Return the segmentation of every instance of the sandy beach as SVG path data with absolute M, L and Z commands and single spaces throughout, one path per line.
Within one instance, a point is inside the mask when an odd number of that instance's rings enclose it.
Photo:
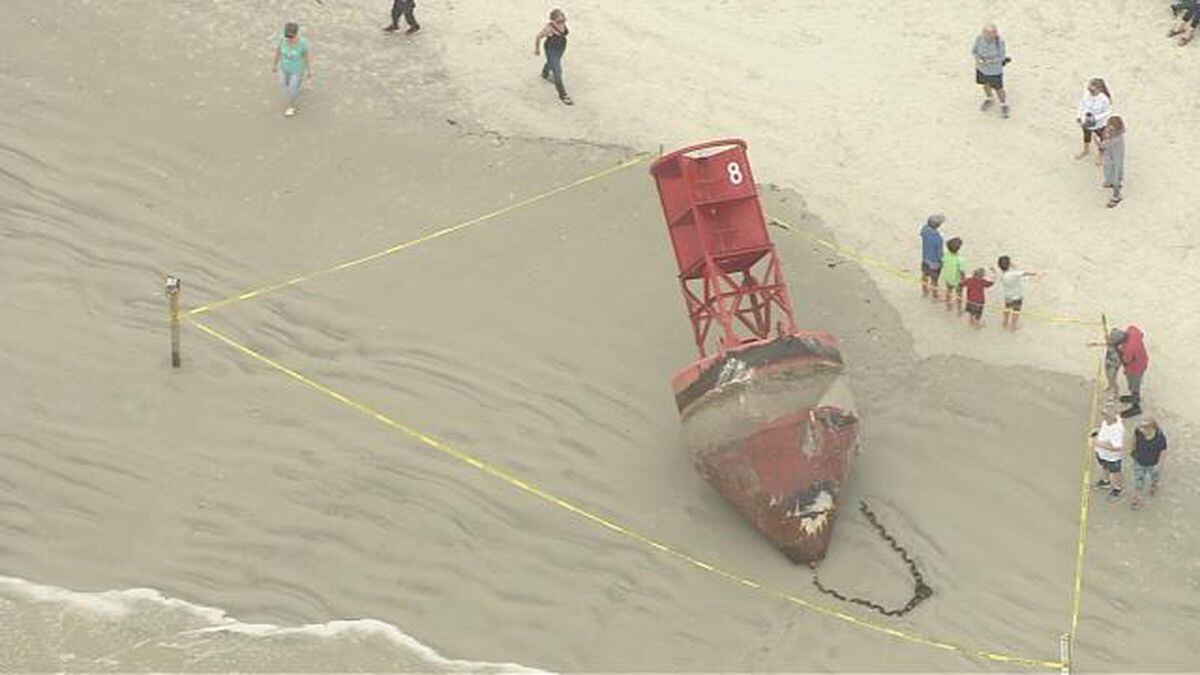
M 0 18 L 0 224 L 3 333 L 0 360 L 0 669 L 7 671 L 904 671 L 1038 671 L 1038 666 L 986 659 L 980 650 L 1052 662 L 1070 625 L 1084 447 L 1091 418 L 1100 316 L 1147 331 L 1152 362 L 1145 398 L 1173 441 L 1165 491 L 1144 510 L 1092 500 L 1075 662 L 1078 672 L 1188 671 L 1200 668 L 1200 545 L 1196 538 L 1195 384 L 1197 319 L 1186 296 L 1196 242 L 1190 142 L 1174 122 L 1200 102 L 1184 77 L 1199 54 L 1164 39 L 1170 13 L 1158 3 L 1115 3 L 1099 12 L 1032 2 L 902 3 L 885 13 L 838 3 L 606 3 L 570 8 L 569 108 L 540 79 L 530 43 L 548 7 L 539 2 L 418 4 L 424 30 L 411 37 L 381 35 L 387 2 L 289 2 L 5 0 Z M 767 213 L 791 226 L 772 228 L 802 324 L 840 335 L 865 427 L 850 499 L 866 499 L 917 559 L 936 596 L 910 615 L 892 620 L 838 604 L 747 526 L 691 469 L 667 381 L 694 355 L 659 205 L 644 161 L 412 248 L 198 315 L 206 325 L 315 382 L 602 517 L 763 586 L 752 590 L 536 498 L 185 326 L 183 370 L 169 368 L 162 275 L 180 275 L 188 308 L 350 260 L 498 210 L 663 147 L 728 136 L 747 138 Z M 1004 252 L 1046 275 L 1028 289 L 1030 317 L 1017 335 L 971 330 L 922 298 L 904 273 L 916 267 L 920 221 L 937 209 L 979 265 Z M 1130 129 L 1126 203 L 1106 210 L 1096 167 L 1070 158 L 1079 143 L 1072 112 L 1086 77 L 1105 75 Z M 906 571 L 858 513 L 844 512 L 820 575 L 827 583 L 894 604 L 908 598 Z M 993 18 L 1010 43 L 1012 119 L 981 115 L 967 53 L 976 29 Z M 314 72 L 298 116 L 284 120 L 269 53 L 284 19 L 296 19 L 314 46 Z M 777 591 L 963 650 L 920 645 L 786 602 Z M 866 257 L 847 260 L 816 240 L 840 244 Z

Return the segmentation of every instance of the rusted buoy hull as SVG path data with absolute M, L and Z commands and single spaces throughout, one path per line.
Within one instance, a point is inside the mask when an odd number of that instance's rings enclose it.
M 851 471 L 859 427 L 851 393 L 845 381 L 843 360 L 835 338 L 825 332 L 798 332 L 775 339 L 753 342 L 692 364 L 677 375 L 673 385 L 687 444 L 698 472 L 751 524 L 796 563 L 810 563 L 824 558 Z

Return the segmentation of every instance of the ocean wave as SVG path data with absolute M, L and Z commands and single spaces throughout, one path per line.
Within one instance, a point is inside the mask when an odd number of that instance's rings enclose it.
M 0 671 L 217 671 L 364 672 L 395 671 L 496 673 L 523 673 L 544 672 L 517 664 L 448 659 L 392 624 L 373 619 L 340 620 L 295 626 L 243 622 L 231 617 L 223 610 L 169 597 L 151 587 L 85 592 L 38 584 L 14 577 L 0 576 Z

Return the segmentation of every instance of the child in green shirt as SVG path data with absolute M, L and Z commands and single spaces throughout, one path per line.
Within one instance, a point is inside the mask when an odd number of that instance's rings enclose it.
M 946 299 L 946 310 L 950 312 L 952 305 L 952 298 L 958 315 L 962 315 L 963 309 L 962 283 L 964 275 L 963 271 L 965 266 L 959 252 L 963 243 L 961 238 L 955 237 L 946 242 L 947 251 L 943 258 L 939 281 L 947 290 Z

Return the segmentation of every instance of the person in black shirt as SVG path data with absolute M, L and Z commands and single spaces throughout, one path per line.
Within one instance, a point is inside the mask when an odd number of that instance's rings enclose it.
M 1156 494 L 1160 481 L 1161 470 L 1165 462 L 1165 455 L 1167 448 L 1167 438 L 1154 418 L 1147 416 L 1141 420 L 1135 432 L 1133 456 L 1134 496 L 1130 506 L 1134 509 L 1139 509 L 1142 504 L 1146 479 L 1150 478 L 1149 497 Z

